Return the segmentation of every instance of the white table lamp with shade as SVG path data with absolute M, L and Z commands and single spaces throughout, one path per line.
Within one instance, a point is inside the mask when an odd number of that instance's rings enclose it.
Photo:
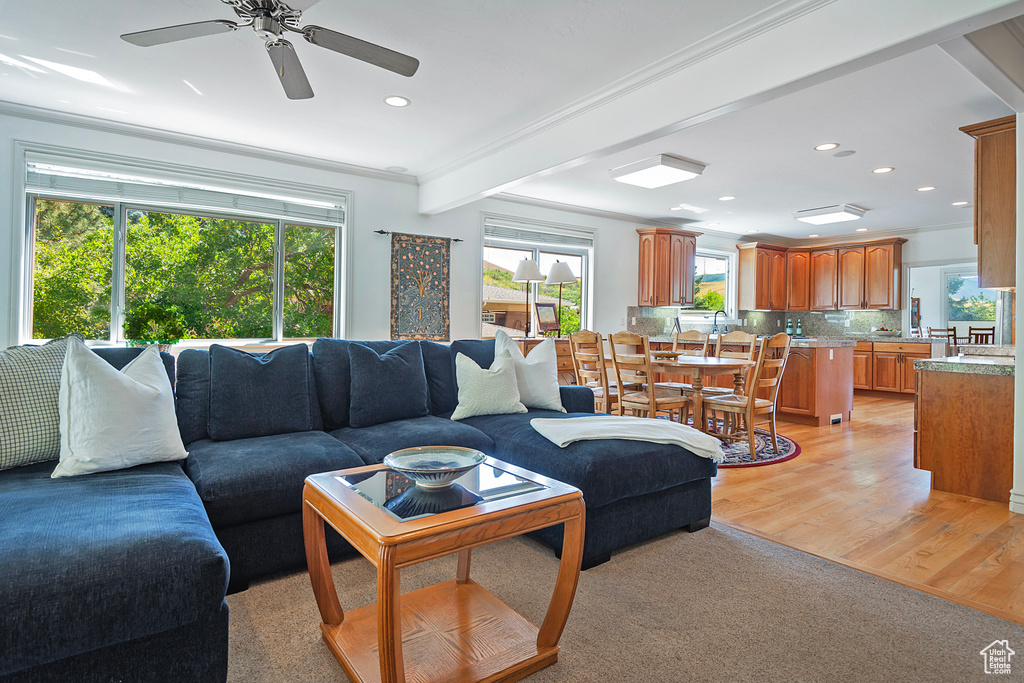
M 558 329 L 557 336 L 561 338 L 562 286 L 566 284 L 573 284 L 577 282 L 577 277 L 574 275 L 570 266 L 567 262 L 556 260 L 552 265 L 545 281 L 545 285 L 553 285 L 557 284 L 559 287 L 558 302 Z
M 540 270 L 538 263 L 533 259 L 523 259 L 519 263 L 511 281 L 524 283 L 526 287 L 527 318 L 526 319 L 526 336 L 528 339 L 531 335 L 531 324 L 532 316 L 530 306 L 530 284 L 534 282 L 539 282 L 545 279 Z

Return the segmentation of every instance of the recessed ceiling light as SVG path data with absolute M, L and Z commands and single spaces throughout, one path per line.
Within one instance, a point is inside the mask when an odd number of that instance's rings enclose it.
M 755 229 L 753 229 L 745 231 L 749 234 L 757 233 L 759 231 Z
M 680 203 L 678 206 L 679 209 L 688 211 L 699 214 L 706 212 L 710 210 L 700 207 L 699 207 L 685 203 Z
M 711 222 L 706 224 L 706 227 L 710 228 L 717 227 L 721 224 L 717 222 Z
M 389 96 L 384 98 L 384 102 L 389 105 L 395 107 L 403 107 L 407 106 L 411 103 L 409 99 L 401 96 Z
M 811 238 L 816 238 L 821 236 L 818 234 L 809 234 L 808 237 Z
M 707 166 L 698 162 L 669 155 L 663 154 L 609 170 L 610 175 L 617 181 L 642 187 L 649 189 L 653 189 L 691 179 L 702 174 Z
M 867 210 L 853 205 L 835 205 L 798 211 L 793 213 L 794 218 L 803 222 L 819 225 L 855 220 L 859 219 Z
M 969 202 L 967 201 L 959 201 L 951 203 L 954 206 L 965 206 L 969 204 Z
M 403 173 L 409 170 L 405 167 L 399 166 L 389 166 L 385 168 L 386 171 L 394 173 Z
M 668 210 L 673 211 L 678 211 L 682 210 L 682 207 L 678 206 L 674 206 L 676 207 L 672 207 Z
M 827 143 L 820 144 L 814 147 L 814 150 L 819 151 L 829 151 L 838 148 L 840 144 L 831 142 Z
M 922 186 L 924 187 L 920 187 L 915 191 L 920 192 L 927 192 L 937 189 L 933 186 Z
M 861 232 L 868 231 L 868 228 L 858 228 L 857 227 L 856 232 Z
M 833 153 L 832 156 L 839 158 L 851 156 L 857 153 L 855 150 L 844 150 Z
M 872 169 L 872 173 L 877 174 L 883 174 L 891 172 L 895 170 L 894 167 L 881 167 L 873 170 Z
M 726 195 L 726 196 L 719 197 L 719 201 L 731 201 L 735 199 L 737 197 L 733 196 Z

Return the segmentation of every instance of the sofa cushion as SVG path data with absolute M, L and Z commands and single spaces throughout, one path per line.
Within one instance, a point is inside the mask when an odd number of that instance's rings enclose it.
M 301 511 L 301 497 L 305 477 L 311 474 L 359 466 L 365 464 L 350 448 L 319 430 L 228 441 L 201 440 L 191 443 L 184 470 L 192 480 L 214 527 L 218 528 Z
M 347 427 L 330 432 L 331 436 L 350 446 L 366 464 L 376 464 L 383 461 L 384 456 L 396 450 L 415 446 L 442 445 L 470 447 L 490 454 L 495 446 L 489 437 L 472 427 L 436 416 L 422 417 L 385 423 L 365 428 Z
M 370 348 L 354 343 L 349 345 L 351 382 L 350 389 L 350 426 L 360 428 L 391 421 L 426 416 L 429 412 L 428 388 L 420 345 L 415 342 L 406 342 L 383 354 L 379 354 Z
M 210 348 L 210 394 L 209 437 L 215 440 L 231 440 L 305 431 L 313 429 L 309 399 L 308 349 L 303 343 L 281 348 L 259 356 L 215 344 Z
M 718 468 L 710 459 L 700 457 L 679 446 L 627 440 L 608 440 L 580 441 L 561 448 L 536 432 L 529 422 L 535 418 L 569 418 L 593 414 L 568 414 L 552 411 L 531 411 L 525 414 L 518 414 L 472 417 L 463 421 L 488 435 L 495 442 L 494 457 L 569 484 L 581 490 L 588 507 L 599 507 L 617 500 L 670 488 L 693 480 L 715 476 Z
M 0 519 L 3 527 L 0 559 L 0 678 L 10 672 L 213 618 L 222 608 L 228 577 L 228 559 L 212 529 L 196 490 L 177 463 L 160 463 L 82 477 L 50 479 L 50 462 L 4 471 L 0 477 Z
M 453 411 L 457 403 L 457 392 L 453 370 L 451 353 L 447 345 L 421 339 L 419 343 L 421 347 L 425 372 L 429 389 L 431 414 L 439 415 Z
M 407 342 L 383 341 L 373 341 L 357 342 L 346 340 L 320 338 L 315 342 L 312 349 L 313 361 L 319 395 L 320 408 L 323 418 L 324 429 L 331 430 L 348 426 L 350 413 L 350 395 L 351 381 L 350 362 L 348 348 L 350 344 L 357 343 L 381 354 L 385 353 Z

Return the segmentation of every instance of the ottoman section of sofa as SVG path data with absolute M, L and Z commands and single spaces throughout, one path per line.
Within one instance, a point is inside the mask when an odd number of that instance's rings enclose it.
M 324 432 L 311 431 L 226 441 L 199 440 L 188 445 L 189 456 L 185 462 L 185 471 L 194 484 L 215 529 L 302 511 L 303 480 L 311 474 L 360 466 L 365 464 L 353 450 Z
M 212 622 L 222 624 L 207 645 L 210 659 L 227 659 L 227 619 L 222 617 L 229 570 L 227 555 L 217 540 L 196 490 L 177 463 L 160 463 L 84 476 L 50 479 L 53 461 L 0 472 L 0 514 L 5 529 L 0 554 L 0 676 L 140 639 Z M 195 657 L 200 654 L 183 647 L 181 657 Z M 125 662 L 126 670 L 138 663 Z
M 394 421 L 361 428 L 346 427 L 332 431 L 330 435 L 349 446 L 360 456 L 365 464 L 379 464 L 388 453 L 404 448 L 439 445 L 469 447 L 493 456 L 494 443 L 487 435 L 467 424 L 435 416 L 425 416 L 416 418 Z

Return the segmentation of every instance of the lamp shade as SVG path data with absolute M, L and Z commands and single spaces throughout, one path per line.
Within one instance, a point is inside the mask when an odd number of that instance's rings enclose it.
M 535 260 L 531 259 L 524 259 L 520 261 L 512 278 L 513 282 L 534 282 L 544 280 L 544 277 L 540 270 L 539 266 Z
M 577 279 L 568 263 L 555 260 L 550 269 L 544 285 L 556 285 L 571 284 L 575 283 Z

